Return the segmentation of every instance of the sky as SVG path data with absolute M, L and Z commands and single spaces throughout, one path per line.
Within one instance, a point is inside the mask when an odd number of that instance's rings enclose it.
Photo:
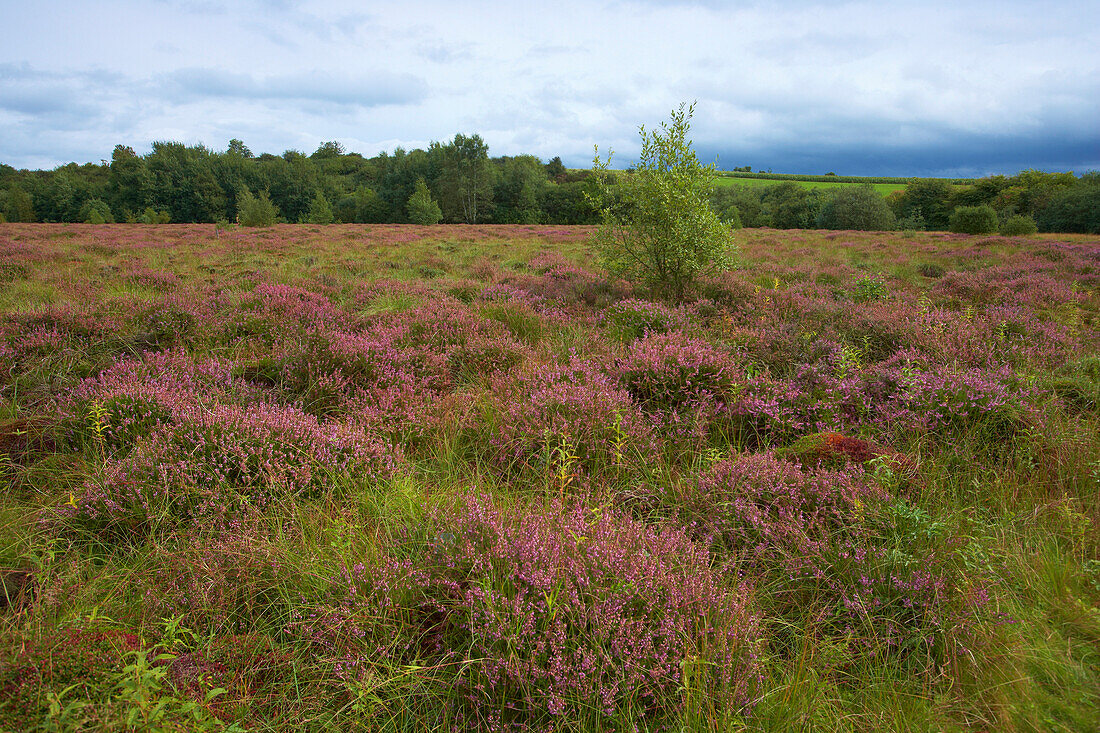
M 49 169 L 70 161 L 99 163 L 121 142 L 144 154 L 155 140 L 174 140 L 222 151 L 236 137 L 254 152 L 312 151 L 330 139 L 365 155 L 451 140 L 456 133 L 481 135 L 494 155 L 560 156 L 569 167 L 590 167 L 595 145 L 620 168 L 637 160 L 640 124 L 654 129 L 682 102 L 696 102 L 691 135 L 699 158 L 725 169 L 746 165 L 779 173 L 976 176 L 1030 169 L 1083 171 L 1100 169 L 1100 1 L 878 0 L 874 2 L 720 2 L 713 0 L 380 2 L 259 0 L 0 0 L 0 162 L 20 168 Z

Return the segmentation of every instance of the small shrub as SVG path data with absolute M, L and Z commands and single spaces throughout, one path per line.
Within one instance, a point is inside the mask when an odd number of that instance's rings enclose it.
M 878 194 L 870 184 L 843 186 L 830 194 L 818 215 L 817 224 L 820 228 L 838 230 L 851 230 L 876 231 L 891 230 L 895 228 L 895 216 L 883 197 Z
M 707 341 L 693 338 L 675 332 L 666 334 L 656 333 L 633 343 L 614 369 L 620 383 L 640 405 L 649 410 L 672 410 L 689 405 L 717 401 L 725 403 L 734 399 L 740 378 L 740 372 L 731 356 L 723 352 Z
M 121 538 L 142 537 L 159 525 L 173 526 L 197 517 L 236 517 L 244 506 L 264 506 L 283 497 L 318 494 L 332 487 L 332 477 L 353 472 L 358 477 L 370 479 L 390 473 L 396 461 L 395 449 L 355 427 L 339 424 L 323 424 L 301 410 L 259 403 L 245 408 L 222 404 L 206 409 L 193 403 L 174 406 L 170 420 L 156 425 L 137 442 L 132 453 L 106 461 L 101 475 L 91 480 L 63 515 L 71 524 L 104 536 Z
M 321 225 L 331 224 L 334 220 L 334 215 L 330 204 L 321 191 L 318 191 L 313 199 L 306 219 L 307 223 Z
M 93 198 L 86 201 L 82 206 L 78 214 L 79 220 L 85 223 L 96 224 L 112 223 L 114 220 L 113 215 L 109 206 L 106 202 L 98 198 Z
M 883 278 L 877 275 L 868 275 L 860 278 L 856 281 L 854 291 L 852 295 L 853 302 L 861 303 L 887 299 L 889 296 L 889 291 Z
M 1024 215 L 1014 215 L 1005 220 L 1000 226 L 999 234 L 1006 236 L 1026 236 L 1037 233 L 1038 229 L 1036 222 L 1031 217 Z
M 408 200 L 406 207 L 410 223 L 421 225 L 433 225 L 442 220 L 443 216 L 440 206 L 432 197 L 427 185 L 423 178 L 419 178 L 416 183 L 415 189 Z
M 616 178 L 614 191 L 606 181 L 608 162 L 596 157 L 594 165 L 598 181 L 602 181 L 601 224 L 597 238 L 604 262 L 612 275 L 641 283 L 675 297 L 681 297 L 686 286 L 706 270 L 726 268 L 733 249 L 731 230 L 711 209 L 708 200 L 714 177 L 714 164 L 703 166 L 697 158 L 687 137 L 694 108 L 682 106 L 671 114 L 671 123 L 661 123 L 661 130 L 650 133 L 640 127 L 641 150 L 636 170 Z
M 169 223 L 171 218 L 169 212 L 165 210 L 159 211 L 150 206 L 145 209 L 141 215 L 137 219 L 138 223 L 155 225 Z
M 987 205 L 958 207 L 951 215 L 949 221 L 950 232 L 970 234 L 987 234 L 997 232 L 999 223 L 996 212 L 993 208 Z
M 240 225 L 252 227 L 266 227 L 275 224 L 278 214 L 278 209 L 270 200 L 267 191 L 261 191 L 258 197 L 254 195 L 247 188 L 238 196 L 237 207 L 238 211 L 237 220 Z

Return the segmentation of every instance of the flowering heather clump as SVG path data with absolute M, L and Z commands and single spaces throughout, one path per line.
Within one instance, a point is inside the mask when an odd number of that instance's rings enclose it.
M 950 550 L 946 527 L 902 501 L 891 499 L 860 467 L 854 465 L 839 469 L 802 468 L 764 452 L 718 463 L 677 498 L 680 519 L 693 527 L 695 533 L 712 539 L 769 585 L 768 597 L 779 613 L 801 616 L 819 606 L 835 632 L 869 645 L 864 651 L 911 652 L 918 647 L 941 658 L 955 652 L 963 632 L 987 597 L 984 580 L 967 571 L 967 559 Z
M 175 523 L 194 516 L 232 516 L 240 504 L 264 505 L 283 496 L 321 493 L 331 486 L 331 477 L 353 471 L 357 478 L 373 478 L 391 473 L 396 461 L 395 449 L 366 434 L 362 429 L 337 423 L 320 424 L 316 418 L 293 408 L 257 403 L 246 407 L 219 404 L 209 408 L 192 403 L 173 406 L 169 419 L 153 427 L 127 456 L 107 460 L 101 477 L 89 482 L 70 514 L 76 521 L 109 534 L 141 533 L 159 522 Z
M 262 393 L 244 380 L 234 377 L 230 364 L 213 358 L 195 359 L 178 350 L 146 353 L 141 359 L 121 359 L 95 377 L 85 381 L 72 390 L 62 405 L 63 412 L 85 442 L 102 442 L 113 450 L 127 451 L 156 425 L 172 421 L 174 414 L 199 406 L 210 406 L 223 402 L 251 403 L 260 400 Z
M 360 331 L 316 331 L 309 333 L 303 341 L 291 347 L 275 363 L 270 379 L 311 414 L 325 415 L 339 411 L 359 392 L 411 383 L 424 392 L 443 391 L 447 386 L 447 368 L 444 356 L 427 348 L 409 348 L 402 343 L 409 338 L 407 326 L 395 324 Z
M 760 375 L 746 381 L 731 412 L 733 425 L 743 443 L 751 446 L 778 445 L 817 428 L 816 412 L 807 405 L 807 395 L 793 381 L 773 379 L 765 375 Z
M 546 308 L 546 301 L 540 297 L 506 282 L 498 282 L 489 285 L 482 289 L 476 299 L 481 302 L 517 304 L 535 311 Z
M 137 331 L 133 340 L 136 347 L 146 349 L 164 348 L 195 344 L 204 330 L 213 322 L 213 312 L 207 299 L 194 293 L 173 293 L 159 298 L 138 310 L 135 320 Z
M 713 431 L 730 428 L 730 417 L 743 377 L 731 354 L 707 341 L 675 331 L 667 333 L 655 333 L 631 343 L 612 367 L 612 372 L 618 382 L 647 415 L 656 433 L 666 436 L 670 448 L 691 451 L 708 441 Z
M 321 329 L 334 330 L 352 327 L 354 320 L 352 316 L 335 305 L 325 296 L 302 288 L 288 285 L 259 284 L 253 292 L 243 296 L 233 312 L 225 319 L 223 327 L 223 338 L 230 343 L 244 337 L 256 337 L 271 343 L 278 343 L 301 336 L 305 331 Z
M 692 404 L 707 402 L 727 403 L 735 397 L 742 375 L 732 356 L 708 341 L 673 332 L 665 334 L 654 334 L 632 343 L 617 364 L 614 371 L 621 385 L 647 410 L 677 409 Z
M 500 323 L 480 317 L 466 306 L 451 299 L 439 299 L 405 310 L 374 315 L 360 329 L 340 331 L 320 329 L 310 331 L 298 345 L 290 348 L 279 358 L 277 373 L 271 378 L 311 413 L 326 414 L 337 411 L 357 410 L 379 392 L 387 394 L 386 401 L 403 394 L 402 403 L 431 401 L 460 384 L 488 377 L 495 371 L 509 369 L 525 357 L 527 349 L 508 334 Z
M 613 284 L 593 273 L 566 261 L 559 256 L 541 255 L 529 263 L 530 268 L 537 276 L 525 274 L 507 274 L 502 276 L 503 282 L 522 290 L 549 305 L 540 309 L 551 313 L 558 307 L 575 309 L 582 306 L 598 306 L 625 295 L 627 291 L 623 284 Z
M 713 536 L 737 554 L 755 562 L 780 563 L 790 573 L 814 573 L 825 548 L 833 541 L 836 534 L 857 526 L 864 505 L 885 499 L 885 493 L 867 477 L 862 469 L 854 466 L 833 470 L 821 468 L 802 468 L 778 458 L 772 453 L 761 453 L 718 462 L 679 498 L 684 518 L 694 522 L 704 536 Z
M 124 273 L 124 278 L 127 282 L 138 285 L 155 288 L 161 290 L 173 290 L 179 285 L 180 279 L 174 272 L 154 269 L 134 262 Z
M 443 663 L 456 670 L 453 685 L 467 696 L 467 725 L 490 726 L 528 725 L 538 729 L 556 729 L 558 721 L 591 721 L 597 728 L 624 717 L 661 719 L 674 717 L 697 694 L 709 709 L 733 711 L 746 704 L 757 665 L 759 621 L 751 609 L 747 588 L 726 585 L 712 567 L 709 552 L 674 528 L 649 526 L 615 511 L 556 503 L 541 511 L 503 511 L 486 496 L 466 496 L 461 507 L 435 512 L 432 523 L 434 535 L 412 559 L 389 561 L 377 575 L 359 570 L 345 576 L 344 615 L 351 618 L 392 617 L 401 605 L 423 631 L 412 645 L 387 650 L 417 664 Z M 311 620 L 300 627 L 315 638 L 331 638 L 332 631 Z M 348 661 L 365 662 L 377 652 L 373 647 Z
M 494 379 L 491 400 L 494 414 L 493 435 L 490 442 L 498 461 L 508 470 L 520 467 L 533 467 L 547 460 L 551 450 L 562 448 L 575 457 L 581 467 L 591 470 L 620 463 L 631 455 L 650 456 L 654 450 L 659 450 L 659 442 L 627 391 L 591 362 L 573 358 L 566 365 L 528 364 L 515 373 Z
M 895 360 L 889 367 L 885 365 L 881 372 L 897 382 L 897 391 L 878 407 L 874 422 L 889 435 L 913 431 L 962 429 L 982 425 L 992 430 L 994 439 L 1009 437 L 1023 427 L 1028 418 L 1037 419 L 1032 391 L 1021 386 L 1018 374 L 1006 367 L 999 369 L 960 369 L 937 365 L 927 369 L 915 368 Z
M 80 343 L 89 345 L 118 339 L 123 329 L 123 321 L 119 314 L 110 312 L 100 304 L 89 303 L 84 305 L 51 305 L 15 315 L 13 319 L 20 329 L 25 331 L 34 330 L 39 328 L 59 333 Z

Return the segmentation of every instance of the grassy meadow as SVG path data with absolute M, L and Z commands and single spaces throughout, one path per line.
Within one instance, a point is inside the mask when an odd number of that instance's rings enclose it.
M 788 178 L 778 179 L 719 176 L 714 179 L 715 187 L 724 187 L 736 185 L 754 187 L 761 187 L 774 186 L 789 180 L 804 188 L 834 190 L 847 186 L 862 185 L 843 181 L 825 181 L 803 180 Z M 885 196 L 895 191 L 903 191 L 906 187 L 906 183 L 871 183 L 872 188 L 881 195 Z
M 311 730 L 800 731 L 1098 731 L 1100 723 L 1100 236 L 1060 235 L 1012 238 L 939 233 L 739 230 L 737 268 L 699 281 L 683 303 L 665 303 L 600 273 L 585 226 L 280 225 L 256 230 L 198 225 L 0 224 L 0 710 L 0 730 Z

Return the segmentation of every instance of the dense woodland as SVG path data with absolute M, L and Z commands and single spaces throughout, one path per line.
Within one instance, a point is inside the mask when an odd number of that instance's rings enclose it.
M 588 196 L 595 192 L 591 171 L 566 169 L 559 157 L 545 163 L 531 155 L 491 157 L 482 137 L 458 134 L 452 141 L 409 151 L 400 148 L 368 158 L 345 150 L 338 142 L 325 142 L 309 155 L 298 151 L 254 155 L 241 140 L 231 140 L 224 153 L 176 142 L 155 142 L 147 155 L 138 155 L 130 146 L 116 145 L 109 162 L 65 165 L 51 171 L 18 170 L 0 163 L 0 221 L 22 222 L 271 223 L 277 221 L 317 223 L 503 223 L 586 224 L 599 218 Z M 965 184 L 945 179 L 911 179 L 905 190 L 881 197 L 866 186 L 852 185 L 828 191 L 801 186 L 799 180 L 822 178 L 811 176 L 779 181 L 773 186 L 729 186 L 715 189 L 710 203 L 728 222 L 745 227 L 932 230 L 961 229 L 1023 233 L 1035 225 L 1040 231 L 1100 233 L 1100 173 L 1047 173 L 1029 169 L 1013 176 L 996 175 Z M 952 224 L 952 216 L 961 209 L 975 224 Z

